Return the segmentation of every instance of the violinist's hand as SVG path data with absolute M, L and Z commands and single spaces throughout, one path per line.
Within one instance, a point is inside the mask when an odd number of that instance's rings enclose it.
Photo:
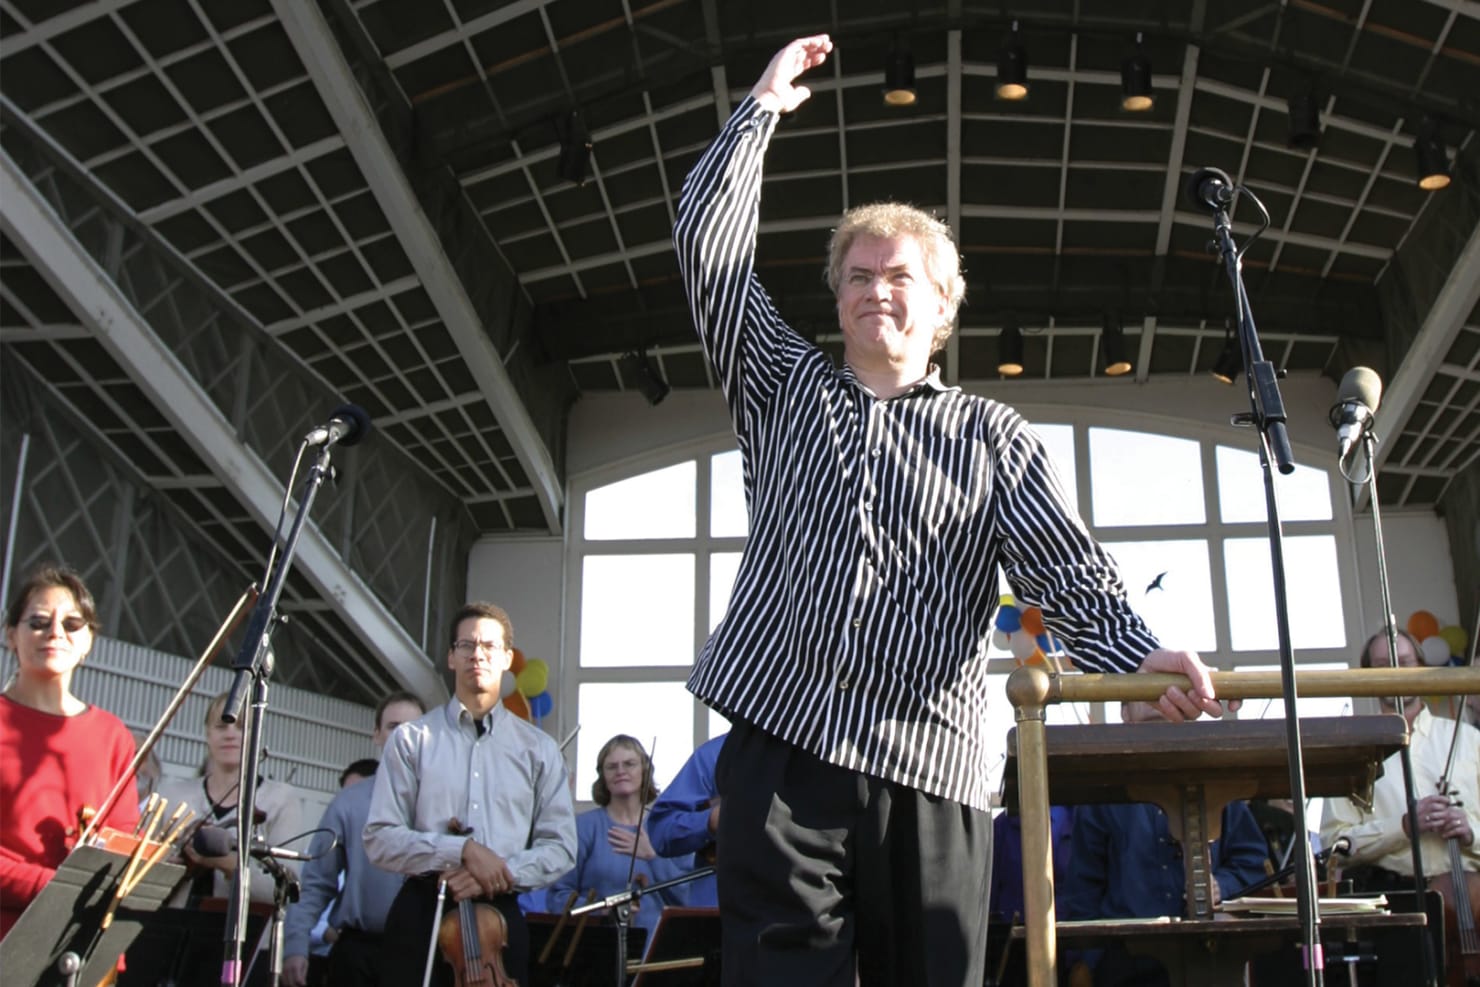
M 636 844 L 636 857 L 641 860 L 650 861 L 656 858 L 656 853 L 645 830 L 634 831 L 621 826 L 614 825 L 608 828 L 607 838 L 609 846 L 618 855 L 629 858 L 633 856 L 634 840 Z
M 1443 839 L 1457 839 L 1462 846 L 1469 847 L 1474 843 L 1474 835 L 1463 808 L 1451 805 L 1448 799 L 1442 795 L 1432 794 L 1417 800 L 1416 807 L 1419 833 L 1431 833 Z M 1405 819 L 1405 830 L 1411 831 Z
M 458 894 L 457 900 L 484 895 L 498 895 L 512 891 L 515 886 L 514 877 L 503 858 L 487 847 L 469 838 L 464 844 L 461 857 L 462 865 L 444 874 L 450 890 Z M 469 893 L 458 893 L 466 889 L 468 883 L 460 879 L 464 875 L 476 884 L 476 889 Z M 454 875 L 460 878 L 454 884 Z
M 184 856 L 188 862 L 198 867 L 208 868 L 220 871 L 229 876 L 235 873 L 237 862 L 236 854 L 228 854 L 217 856 L 203 856 L 196 852 L 192 845 L 186 844 L 183 850 Z
M 829 35 L 822 34 L 794 40 L 775 55 L 750 93 L 763 108 L 772 112 L 791 112 L 811 96 L 809 87 L 794 84 L 796 79 L 806 71 L 823 63 L 833 47 Z
M 709 807 L 709 812 L 706 824 L 709 833 L 713 835 L 717 835 L 720 820 L 721 804 L 721 798 L 717 796 L 710 800 Z
M 284 958 L 281 981 L 287 987 L 306 987 L 308 966 L 308 959 L 304 956 L 289 956 Z

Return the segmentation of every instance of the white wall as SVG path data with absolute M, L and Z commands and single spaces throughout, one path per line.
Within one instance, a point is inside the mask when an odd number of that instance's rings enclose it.
M 1432 512 L 1382 513 L 1383 536 L 1392 606 L 1399 626 L 1406 626 L 1409 616 L 1417 610 L 1428 610 L 1436 616 L 1441 626 L 1466 623 L 1460 617 L 1448 536 L 1443 520 Z M 1355 522 L 1362 626 L 1370 634 L 1383 626 L 1374 532 L 1370 513 L 1363 513 Z

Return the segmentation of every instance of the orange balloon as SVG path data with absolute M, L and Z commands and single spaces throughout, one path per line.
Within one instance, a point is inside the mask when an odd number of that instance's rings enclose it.
M 1041 609 L 1037 607 L 1029 607 L 1021 612 L 1021 627 L 1035 638 L 1045 632 Z
M 503 699 L 503 703 L 511 712 L 527 721 L 532 719 L 531 709 L 527 698 L 516 690 Z
M 1439 623 L 1435 615 L 1426 610 L 1417 610 L 1408 618 L 1407 629 L 1417 640 L 1421 641 L 1439 634 Z
M 518 647 L 511 649 L 511 662 L 510 669 L 516 676 L 524 669 L 526 662 L 525 656 Z

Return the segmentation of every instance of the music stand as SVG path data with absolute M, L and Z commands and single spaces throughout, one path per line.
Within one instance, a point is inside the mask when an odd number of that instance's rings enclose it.
M 529 934 L 529 987 L 626 987 L 614 983 L 614 953 L 616 948 L 617 928 L 609 922 L 589 923 L 584 927 L 569 964 L 564 962 L 575 927 L 569 923 L 563 928 L 547 962 L 540 965 L 538 958 L 553 934 L 560 916 L 546 913 L 528 913 L 525 918 Z M 641 960 L 647 941 L 647 929 L 634 925 L 627 932 L 627 957 L 629 962 Z
M 195 908 L 162 907 L 146 925 L 127 952 L 127 970 L 119 976 L 118 987 L 154 987 L 159 984 L 214 984 L 220 981 L 224 945 L 226 898 L 206 898 Z M 248 911 L 246 965 L 251 964 L 254 956 L 265 967 L 267 960 L 266 952 L 255 952 L 271 914 L 271 907 L 254 901 Z
M 75 847 L 0 944 L 0 966 L 7 982 L 33 984 L 42 987 L 61 987 L 69 979 L 59 971 L 58 960 L 70 951 L 83 962 L 74 983 L 96 984 L 116 968 L 117 957 L 126 952 L 184 876 L 184 866 L 163 860 L 149 869 L 127 897 L 120 902 L 108 930 L 99 928 L 113 898 L 129 856 L 94 846 Z
M 721 931 L 718 908 L 665 907 L 654 932 L 653 943 L 633 983 L 633 987 L 708 987 L 719 984 Z M 683 961 L 701 961 L 692 965 L 677 965 Z

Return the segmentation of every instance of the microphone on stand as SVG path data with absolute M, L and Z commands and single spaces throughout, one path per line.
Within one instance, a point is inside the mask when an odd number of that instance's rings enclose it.
M 192 847 L 197 854 L 206 857 L 214 857 L 225 856 L 235 851 L 236 843 L 232 833 L 221 827 L 207 825 L 199 828 L 192 839 Z M 305 862 L 315 859 L 313 855 L 290 849 L 271 846 L 260 840 L 254 840 L 249 851 L 254 858 L 264 861 L 271 859 Z
M 1192 207 L 1206 213 L 1213 214 L 1226 209 L 1232 202 L 1234 191 L 1234 183 L 1227 173 L 1219 169 L 1208 167 L 1193 172 L 1184 185 L 1185 197 Z
M 1346 373 L 1340 384 L 1336 403 L 1329 412 L 1329 421 L 1338 431 L 1338 462 L 1344 461 L 1352 449 L 1368 428 L 1381 399 L 1382 383 L 1376 372 L 1366 367 L 1355 367 Z
M 304 443 L 309 446 L 328 445 L 337 444 L 347 446 L 356 444 L 367 435 L 371 427 L 370 417 L 364 409 L 354 404 L 346 404 L 335 410 L 327 423 L 311 430 L 304 438 Z

